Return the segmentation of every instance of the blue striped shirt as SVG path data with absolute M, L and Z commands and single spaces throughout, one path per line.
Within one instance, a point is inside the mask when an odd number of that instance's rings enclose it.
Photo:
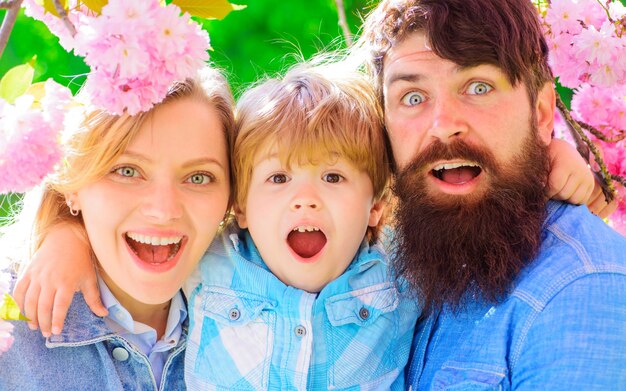
M 415 300 L 409 295 L 406 284 L 397 282 L 390 271 L 385 252 L 380 244 L 371 246 L 364 242 L 347 270 L 318 294 L 313 294 L 285 285 L 270 272 L 262 260 L 248 232 L 231 228 L 216 239 L 203 258 L 188 287 L 190 327 L 185 363 L 185 380 L 189 389 L 216 390 L 316 390 L 323 389 L 346 390 L 400 390 L 404 388 L 404 368 L 407 362 L 418 312 Z

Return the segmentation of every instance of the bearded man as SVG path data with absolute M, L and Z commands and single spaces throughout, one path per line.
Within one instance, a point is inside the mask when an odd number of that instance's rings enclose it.
M 626 241 L 586 208 L 547 200 L 545 193 L 549 165 L 546 150 L 552 136 L 555 107 L 553 77 L 547 63 L 548 50 L 534 6 L 529 0 L 391 0 L 382 2 L 368 17 L 358 46 L 368 51 L 369 65 L 385 111 L 385 122 L 396 164 L 395 192 L 398 197 L 396 267 L 414 287 L 425 310 L 416 332 L 407 378 L 413 389 L 481 390 L 486 389 L 626 389 Z

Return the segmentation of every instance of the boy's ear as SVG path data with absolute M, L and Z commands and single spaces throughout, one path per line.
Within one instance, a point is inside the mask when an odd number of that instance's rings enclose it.
M 382 217 L 386 203 L 383 199 L 375 200 L 375 201 L 371 208 L 368 223 L 368 227 L 376 227 L 380 221 Z
M 538 93 L 535 110 L 536 115 L 538 135 L 540 139 L 545 145 L 549 145 L 551 143 L 554 126 L 554 118 L 556 107 L 556 98 L 554 86 L 552 82 L 546 82 Z
M 242 228 L 247 228 L 247 222 L 245 214 L 237 204 L 236 203 L 233 207 L 235 218 L 239 227 Z

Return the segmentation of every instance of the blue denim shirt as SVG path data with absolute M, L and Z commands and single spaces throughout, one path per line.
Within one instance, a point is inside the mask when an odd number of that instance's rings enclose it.
M 404 368 L 408 360 L 418 310 L 414 301 L 406 292 L 407 285 L 395 282 L 382 246 L 363 243 L 348 269 L 318 294 L 313 294 L 285 285 L 267 269 L 248 232 L 228 231 L 216 239 L 200 263 L 199 273 L 190 280 L 199 282 L 189 293 L 190 332 L 185 365 L 185 378 L 189 389 L 210 390 L 404 390 Z
M 184 351 L 186 344 L 186 332 L 184 332 L 175 348 L 171 349 L 163 369 L 160 388 L 157 387 L 148 358 L 132 346 L 124 339 L 109 329 L 103 319 L 94 315 L 86 304 L 81 294 L 76 294 L 68 312 L 62 334 L 45 339 L 40 332 L 30 330 L 25 322 L 14 322 L 14 343 L 8 352 L 0 355 L 0 391 L 11 391 L 102 390 L 184 390 Z
M 474 301 L 456 313 L 447 308 L 418 323 L 408 375 L 412 390 L 579 390 L 626 390 L 626 239 L 611 229 L 600 219 L 590 214 L 587 208 L 552 202 L 548 205 L 548 216 L 542 235 L 543 242 L 537 257 L 517 278 L 508 296 L 495 306 Z

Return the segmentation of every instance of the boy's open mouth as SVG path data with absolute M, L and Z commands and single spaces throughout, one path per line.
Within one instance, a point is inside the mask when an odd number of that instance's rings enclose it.
M 443 163 L 436 166 L 431 171 L 432 175 L 438 179 L 450 184 L 454 184 L 458 185 L 466 183 L 481 175 L 482 169 L 477 163 L 467 162 L 462 163 Z
M 308 225 L 305 225 L 296 227 L 288 234 L 287 241 L 288 244 L 295 253 L 302 258 L 306 259 L 311 258 L 318 254 L 324 247 L 327 241 L 326 235 L 317 227 Z
M 125 236 L 126 241 L 138 258 L 147 263 L 154 264 L 161 264 L 174 259 L 180 250 L 183 237 L 179 236 L 169 237 L 156 237 L 138 234 L 129 231 Z

